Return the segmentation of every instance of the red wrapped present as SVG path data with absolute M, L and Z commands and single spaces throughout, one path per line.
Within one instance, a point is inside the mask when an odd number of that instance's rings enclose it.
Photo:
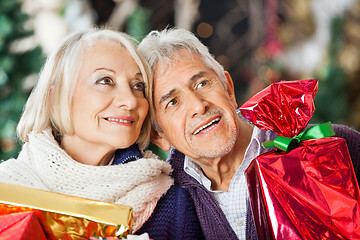
M 40 240 L 45 240 L 47 239 L 37 218 L 34 211 L 27 211 L 25 212 L 13 213 L 11 214 L 0 216 L 0 239 L 4 240 L 8 239 L 15 240 L 31 240 L 35 239 Z
M 313 102 L 318 87 L 316 79 L 311 80 L 285 81 L 273 84 L 257 94 L 240 108 L 241 114 L 263 130 L 272 130 L 279 135 L 275 140 L 264 144 L 270 147 L 275 147 L 282 150 L 273 150 L 258 156 L 250 165 L 245 172 L 247 180 L 252 210 L 259 239 L 360 239 L 360 200 L 359 189 L 345 140 L 337 137 L 329 137 L 334 135 L 330 122 L 314 126 L 304 131 L 315 109 Z
M 131 233 L 133 212 L 131 207 L 124 206 L 72 196 L 25 187 L 11 184 L 0 183 L 0 217 L 6 219 L 13 216 L 14 213 L 26 213 L 30 211 L 35 214 L 38 221 L 47 238 L 53 240 L 57 239 L 70 240 L 86 240 L 90 237 L 125 237 Z M 0 229 L 7 227 L 6 222 L 0 222 Z

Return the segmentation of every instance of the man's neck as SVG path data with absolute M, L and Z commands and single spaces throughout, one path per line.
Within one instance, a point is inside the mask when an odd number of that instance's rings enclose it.
M 210 165 L 202 165 L 200 166 L 205 174 L 210 180 L 212 184 L 211 187 L 214 190 L 219 190 L 228 191 L 232 178 L 240 166 L 243 161 L 246 150 L 251 140 L 252 132 L 253 129 L 252 126 L 240 119 L 240 131 L 235 144 L 232 150 L 227 154 L 223 156 L 213 160 Z

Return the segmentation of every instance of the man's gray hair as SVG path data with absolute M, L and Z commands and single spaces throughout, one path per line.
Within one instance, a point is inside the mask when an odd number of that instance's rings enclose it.
M 184 29 L 176 28 L 168 28 L 161 31 L 151 31 L 141 42 L 138 47 L 139 52 L 144 56 L 150 66 L 151 74 L 151 81 L 153 81 L 154 71 L 158 67 L 158 72 L 160 69 L 160 74 L 165 70 L 165 66 L 170 66 L 174 61 L 178 59 L 178 53 L 181 49 L 198 55 L 205 65 L 212 69 L 219 78 L 219 79 L 226 90 L 226 79 L 223 66 L 217 62 L 206 46 L 191 32 Z M 150 106 L 150 113 L 151 113 L 155 130 L 161 131 L 156 121 L 154 106 Z

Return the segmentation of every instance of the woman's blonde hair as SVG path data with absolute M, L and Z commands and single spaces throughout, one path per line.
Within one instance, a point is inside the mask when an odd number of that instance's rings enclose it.
M 28 133 L 32 132 L 39 133 L 46 129 L 51 128 L 56 138 L 60 138 L 65 134 L 73 134 L 73 127 L 71 123 L 71 102 L 74 89 L 81 65 L 82 59 L 81 60 L 82 53 L 92 47 L 94 42 L 114 42 L 120 44 L 127 50 L 138 66 L 143 76 L 145 84 L 145 96 L 148 101 L 150 106 L 152 106 L 152 100 L 151 81 L 149 81 L 149 73 L 147 64 L 138 52 L 136 48 L 138 43 L 135 39 L 124 33 L 104 28 L 102 29 L 93 28 L 88 30 L 74 33 L 68 36 L 48 57 L 39 76 L 38 82 L 32 91 L 28 99 L 17 127 L 17 132 L 18 136 L 22 142 L 28 142 Z M 141 149 L 145 148 L 149 142 L 151 123 L 150 114 L 148 114 L 144 122 L 139 136 L 137 142 Z

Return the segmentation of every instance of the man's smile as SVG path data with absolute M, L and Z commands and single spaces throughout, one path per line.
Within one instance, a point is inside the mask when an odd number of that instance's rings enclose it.
M 212 120 L 204 125 L 201 126 L 195 130 L 192 134 L 192 135 L 196 135 L 200 133 L 201 132 L 206 132 L 213 128 L 221 119 L 221 117 L 216 117 L 216 118 Z

